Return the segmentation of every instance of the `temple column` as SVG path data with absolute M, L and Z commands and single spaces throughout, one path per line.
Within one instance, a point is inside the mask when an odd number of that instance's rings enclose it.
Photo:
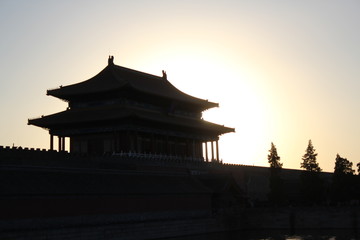
M 178 140 L 175 136 L 174 139 L 174 155 L 177 156 L 179 155 L 179 150 L 178 147 L 179 149 L 178 144 L 179 146 Z
M 218 140 L 216 140 L 216 158 L 218 162 L 220 161 L 219 154 L 219 147 Z
M 215 142 L 211 141 L 211 158 L 212 156 L 211 161 L 214 161 L 214 144 L 213 143 Z
M 166 136 L 166 141 L 165 139 L 166 142 L 165 143 L 166 155 L 171 155 L 170 150 L 170 144 L 169 140 L 170 142 L 169 136 Z
M 202 152 L 203 146 L 202 148 L 203 142 L 201 140 L 197 140 L 197 141 L 194 140 L 195 147 L 194 151 L 195 149 L 195 156 L 193 157 L 197 158 L 202 157 L 204 160 L 203 154 L 203 150 Z
M 129 132 L 128 135 L 129 140 L 130 138 L 130 151 L 133 152 L 135 151 L 135 146 L 134 148 L 135 142 L 135 138 L 133 132 Z
M 198 140 L 195 141 L 194 139 L 195 145 L 195 158 L 198 159 L 202 157 L 202 142 Z
M 112 136 L 112 140 L 111 145 L 112 143 L 111 149 L 112 147 L 112 152 L 117 152 L 116 148 L 117 142 L 117 136 L 115 131 L 113 131 Z
M 131 150 L 132 145 L 131 141 L 132 142 L 131 138 L 130 133 L 129 131 L 126 131 L 125 139 L 126 145 L 126 152 L 130 152 L 132 149 Z
M 121 140 L 121 133 L 119 132 L 115 132 L 115 147 L 114 145 L 115 152 L 122 152 L 120 151 L 125 150 L 125 148 L 124 150 L 122 146 L 122 149 L 120 146 L 121 142 L 120 144 Z
M 65 151 L 65 137 L 62 137 L 62 151 Z
M 206 162 L 210 161 L 209 160 L 208 155 L 208 146 L 206 145 L 208 145 L 206 141 L 205 143 L 205 154 Z
M 158 151 L 156 141 L 156 135 L 155 137 L 154 133 L 151 133 L 151 148 L 152 154 L 156 154 Z
M 61 137 L 62 136 L 58 136 L 58 151 L 60 152 L 62 147 L 61 144 L 62 144 Z
M 133 134 L 134 142 L 133 140 L 134 143 L 133 150 L 135 153 L 139 153 L 138 144 L 138 136 L 137 132 L 134 132 Z
M 53 136 L 54 138 L 53 134 L 50 134 L 50 150 L 53 150 L 53 139 L 54 141 Z
M 135 135 L 135 151 L 136 153 L 140 153 L 142 152 L 141 145 L 141 141 L 142 141 L 141 137 L 140 137 L 138 132 L 136 130 Z

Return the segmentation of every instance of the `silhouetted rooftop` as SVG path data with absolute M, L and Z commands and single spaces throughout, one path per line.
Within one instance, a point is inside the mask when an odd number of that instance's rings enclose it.
M 234 128 L 229 128 L 224 126 L 208 122 L 201 119 L 195 119 L 161 114 L 154 112 L 135 108 L 131 108 L 121 105 L 108 105 L 106 106 L 92 107 L 68 110 L 57 113 L 39 118 L 29 120 L 29 124 L 45 128 L 51 128 L 59 126 L 96 122 L 118 120 L 129 118 L 135 118 L 153 122 L 160 124 L 166 124 L 186 127 L 194 129 L 210 131 L 214 132 L 218 134 L 222 134 L 230 132 L 234 132 Z
M 124 88 L 130 88 L 136 91 L 168 99 L 187 103 L 199 106 L 203 110 L 218 106 L 218 104 L 194 97 L 182 92 L 172 85 L 167 79 L 166 73 L 163 70 L 163 76 L 161 77 L 145 73 L 120 66 L 113 64 L 112 58 L 108 65 L 99 73 L 95 76 L 85 81 L 79 83 L 61 87 L 56 89 L 48 90 L 47 95 L 54 96 L 67 101 L 84 96 L 89 96 L 101 93 L 105 94 L 111 92 L 118 91 Z

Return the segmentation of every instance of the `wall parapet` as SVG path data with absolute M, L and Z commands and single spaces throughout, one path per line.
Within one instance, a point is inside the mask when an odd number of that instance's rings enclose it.
M 242 166 L 247 166 L 240 164 L 229 164 L 221 162 L 207 162 L 202 158 L 196 158 L 157 154 L 146 153 L 128 152 L 110 153 L 102 155 L 91 155 L 80 153 L 70 153 L 66 151 L 61 151 L 46 149 L 22 147 L 12 146 L 14 147 L 6 146 L 0 146 L 0 164 L 20 165 L 23 164 L 44 164 L 46 165 L 58 162 L 67 163 L 67 162 L 78 163 L 81 165 L 86 166 L 90 163 L 120 163 L 125 164 L 127 163 L 144 165 L 163 166 L 200 167 L 210 167 L 214 168 L 219 167 L 223 168 L 224 167 L 230 168 Z

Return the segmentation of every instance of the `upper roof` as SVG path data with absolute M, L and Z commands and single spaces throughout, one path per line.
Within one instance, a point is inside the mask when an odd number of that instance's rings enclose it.
M 191 96 L 179 90 L 170 83 L 167 79 L 166 72 L 163 71 L 163 76 L 161 77 L 142 72 L 116 65 L 113 62 L 113 57 L 110 57 L 108 64 L 102 71 L 95 76 L 85 81 L 67 86 L 62 86 L 56 89 L 48 90 L 47 94 L 67 101 L 84 96 L 92 96 L 122 90 L 125 86 L 139 92 L 181 102 L 198 106 L 203 110 L 218 106 L 218 104 L 202 99 Z

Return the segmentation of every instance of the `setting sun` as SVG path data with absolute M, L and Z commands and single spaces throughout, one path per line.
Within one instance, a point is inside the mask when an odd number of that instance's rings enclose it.
M 235 128 L 236 133 L 226 134 L 220 138 L 220 155 L 224 162 L 233 163 L 240 163 L 250 165 L 260 165 L 264 164 L 264 155 L 269 143 L 263 140 L 269 138 L 269 124 L 267 116 L 266 101 L 260 91 L 256 89 L 256 85 L 257 79 L 250 79 L 257 76 L 256 74 L 250 75 L 249 70 L 244 71 L 245 67 L 241 63 L 235 64 L 229 56 L 225 56 L 220 52 L 210 49 L 202 49 L 202 51 L 183 46 L 183 51 L 175 52 L 175 49 L 170 53 L 171 57 L 157 56 L 166 51 L 157 48 L 158 54 L 154 53 L 157 58 L 151 61 L 151 64 L 145 63 L 139 67 L 156 75 L 160 75 L 160 66 L 167 72 L 168 78 L 171 83 L 180 90 L 189 94 L 211 101 L 219 103 L 219 107 L 205 111 L 203 115 L 204 119 L 209 121 L 221 123 Z

